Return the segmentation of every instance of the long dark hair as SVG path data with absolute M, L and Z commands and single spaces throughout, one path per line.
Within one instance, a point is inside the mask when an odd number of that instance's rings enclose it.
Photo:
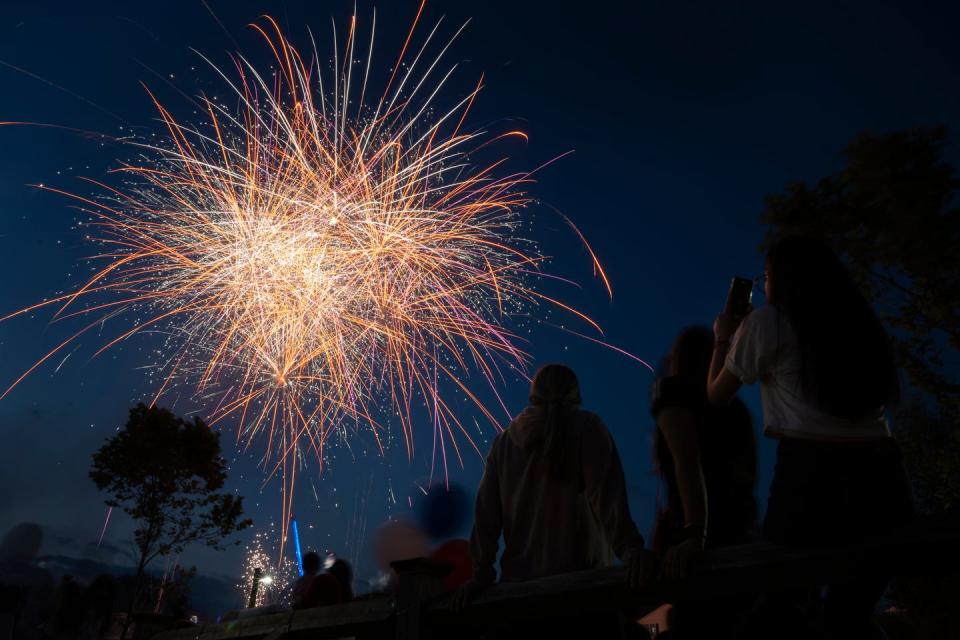
M 849 271 L 836 254 L 823 242 L 806 236 L 789 236 L 775 242 L 768 250 L 767 267 L 770 284 L 770 302 L 787 317 L 797 336 L 802 363 L 800 381 L 804 396 L 822 411 L 839 418 L 860 419 L 896 402 L 899 394 L 899 384 L 892 347 L 882 324 L 856 285 Z
M 685 327 L 674 341 L 669 357 L 670 370 L 669 375 L 678 376 L 696 387 L 705 391 L 714 344 L 713 332 L 705 326 L 699 325 Z
M 542 410 L 545 429 L 543 452 L 551 471 L 558 476 L 565 476 L 569 461 L 569 436 L 566 416 L 580 407 L 581 399 L 578 379 L 573 370 L 562 364 L 549 364 L 539 369 L 532 380 L 529 400 L 531 405 Z

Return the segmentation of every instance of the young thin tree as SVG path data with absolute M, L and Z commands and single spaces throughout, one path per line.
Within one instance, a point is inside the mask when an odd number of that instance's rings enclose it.
M 109 494 L 106 505 L 122 509 L 138 524 L 133 536 L 137 557 L 135 585 L 122 635 L 125 639 L 136 602 L 141 594 L 146 568 L 155 557 L 181 553 L 190 544 L 199 543 L 217 549 L 224 549 L 227 538 L 252 524 L 249 519 L 243 519 L 242 498 L 221 491 L 227 476 L 225 460 L 221 456 L 219 433 L 210 429 L 201 419 L 185 420 L 162 408 L 148 407 L 141 403 L 131 409 L 125 428 L 109 439 L 94 455 L 90 476 L 99 489 Z

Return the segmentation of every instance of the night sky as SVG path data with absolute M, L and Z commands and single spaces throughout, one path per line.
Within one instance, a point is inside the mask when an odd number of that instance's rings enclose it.
M 603 325 L 607 340 L 656 365 L 682 326 L 713 321 L 733 275 L 752 277 L 761 271 L 762 198 L 792 180 L 812 180 L 841 166 L 840 150 L 856 133 L 942 123 L 960 131 L 960 44 L 955 33 L 960 11 L 955 3 L 881 2 L 814 3 L 640 1 L 627 3 L 441 2 L 428 3 L 420 33 L 446 15 L 441 32 L 450 36 L 468 17 L 472 22 L 445 59 L 460 64 L 446 99 L 461 97 L 484 72 L 486 85 L 469 116 L 469 127 L 496 132 L 519 128 L 529 134 L 529 143 L 509 143 L 514 168 L 532 168 L 570 150 L 575 152 L 538 173 L 524 234 L 535 236 L 554 259 L 548 269 L 584 286 L 557 290 Z M 256 63 L 267 63 L 262 39 L 245 25 L 264 13 L 275 16 L 296 44 L 309 47 L 305 26 L 313 27 L 321 54 L 330 51 L 330 16 L 343 32 L 353 2 L 208 1 L 226 32 L 200 2 L 118 3 L 7 2 L 0 19 L 0 120 L 53 124 L 115 136 L 159 130 L 143 81 L 169 106 L 187 103 L 180 94 L 223 88 L 191 47 L 226 65 L 226 52 L 240 48 Z M 95 349 L 117 334 L 87 336 L 61 367 L 59 357 L 42 367 L 0 403 L 0 530 L 24 520 L 40 522 L 49 532 L 46 551 L 121 563 L 129 541 L 130 523 L 117 514 L 99 551 L 93 549 L 106 511 L 87 474 L 91 453 L 123 422 L 130 404 L 150 397 L 154 389 L 140 367 L 156 343 L 144 336 L 92 360 Z M 81 193 L 90 192 L 76 177 L 100 178 L 131 150 L 93 135 L 48 128 L 12 126 L 0 128 L 0 316 L 79 284 L 95 249 L 74 226 L 80 216 L 66 199 L 28 186 L 38 182 Z M 359 557 L 358 579 L 375 572 L 369 549 L 376 526 L 386 518 L 408 516 L 430 474 L 429 426 L 424 428 L 413 461 L 396 445 L 381 459 L 364 436 L 335 450 L 322 477 L 315 463 L 301 475 L 295 507 L 305 546 Z M 633 515 L 644 534 L 651 529 L 657 491 L 651 468 L 648 392 L 654 374 L 622 355 L 547 327 L 531 325 L 529 348 L 538 364 L 562 360 L 579 373 L 586 408 L 601 414 L 613 434 L 626 468 Z M 0 323 L 0 386 L 4 387 L 70 333 L 71 324 L 49 324 L 50 311 Z M 230 488 L 245 496 L 256 533 L 280 516 L 279 483 L 262 484 L 257 451 L 241 452 L 234 443 L 235 424 L 225 424 L 224 451 L 232 463 Z M 395 58 L 417 6 L 412 1 L 379 3 L 375 61 L 384 66 Z M 592 243 L 613 283 L 612 303 L 591 272 L 589 257 L 552 209 L 568 214 Z M 186 559 L 212 575 L 239 574 L 242 553 L 193 550 Z M 482 469 L 480 459 L 470 451 L 463 469 L 451 462 L 450 479 L 473 491 Z M 771 474 L 773 442 L 761 440 L 759 497 L 762 503 Z M 525 404 L 527 385 L 518 376 L 501 391 L 511 411 Z M 180 412 L 199 410 L 187 397 L 170 397 L 161 403 Z M 759 419 L 759 394 L 749 387 L 742 395 Z M 357 10 L 363 34 L 373 4 L 361 1 Z M 476 440 L 484 452 L 495 433 L 487 427 Z M 557 312 L 550 321 L 585 329 Z M 463 421 L 477 415 L 464 402 Z

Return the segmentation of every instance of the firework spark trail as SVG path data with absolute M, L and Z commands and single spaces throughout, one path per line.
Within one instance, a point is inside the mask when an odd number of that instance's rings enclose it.
M 113 507 L 108 507 L 106 513 L 104 522 L 98 541 L 97 545 L 98 549 L 101 546 L 103 539 L 108 527 L 112 513 Z
M 347 521 L 344 539 L 345 541 L 344 553 L 351 565 L 355 568 L 359 566 L 361 552 L 364 547 L 367 527 L 368 507 L 367 502 L 373 488 L 374 476 L 372 472 L 365 488 L 363 483 L 359 483 L 355 493 L 352 517 Z
M 321 56 L 303 57 L 269 16 L 254 26 L 273 53 L 275 73 L 267 75 L 238 53 L 232 75 L 205 59 L 231 90 L 235 105 L 201 94 L 205 122 L 182 123 L 148 90 L 168 136 L 164 145 L 133 141 L 141 159 L 121 165 L 122 186 L 90 180 L 100 195 L 90 197 L 43 187 L 73 198 L 90 217 L 88 232 L 102 244 L 104 266 L 77 290 L 6 317 L 57 304 L 56 319 L 93 315 L 93 322 L 44 356 L 8 389 L 90 329 L 116 317 L 134 319 L 101 352 L 142 332 L 166 334 L 159 395 L 182 385 L 216 406 L 210 423 L 238 418 L 238 440 L 264 442 L 267 477 L 283 476 L 283 523 L 289 522 L 299 455 L 311 450 L 323 464 L 325 442 L 332 429 L 349 424 L 369 428 L 382 452 L 381 433 L 391 417 L 399 422 L 408 457 L 414 455 L 413 411 L 426 411 L 446 474 L 448 456 L 461 461 L 462 442 L 480 452 L 442 390 L 449 388 L 465 395 L 495 428 L 499 422 L 476 394 L 471 378 L 480 378 L 506 411 L 497 389 L 509 371 L 527 372 L 531 359 L 512 325 L 541 304 L 567 311 L 599 332 L 599 326 L 585 314 L 533 288 L 545 258 L 533 244 L 517 237 L 530 171 L 497 176 L 507 158 L 476 167 L 470 154 L 496 140 L 526 135 L 512 131 L 493 137 L 461 129 L 483 81 L 451 108 L 434 116 L 436 97 L 457 65 L 442 73 L 439 63 L 462 27 L 431 60 L 426 52 L 440 25 L 433 28 L 420 47 L 410 47 L 419 12 L 375 108 L 355 98 L 368 96 L 369 60 L 360 83 L 353 76 L 357 18 L 353 19 L 342 52 L 335 46 L 331 77 L 324 86 Z M 583 236 L 577 231 L 607 289 L 610 282 Z

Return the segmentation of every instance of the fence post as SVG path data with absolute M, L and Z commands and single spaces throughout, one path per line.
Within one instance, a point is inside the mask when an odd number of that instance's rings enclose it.
M 392 562 L 391 565 L 398 575 L 397 592 L 396 640 L 428 640 L 431 636 L 431 630 L 424 625 L 423 614 L 423 605 L 443 593 L 443 579 L 452 571 L 452 566 L 446 563 L 438 562 L 423 558 L 415 558 Z
M 262 577 L 262 569 L 258 567 L 254 569 L 253 579 L 248 604 L 248 608 L 252 608 L 256 606 L 257 597 L 260 584 Z

